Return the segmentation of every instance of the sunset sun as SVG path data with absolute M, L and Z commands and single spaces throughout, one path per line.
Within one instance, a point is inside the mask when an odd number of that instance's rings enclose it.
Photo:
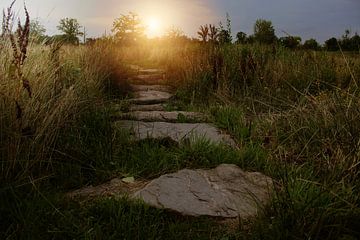
M 147 30 L 146 32 L 148 37 L 152 38 L 161 36 L 163 32 L 162 31 L 162 25 L 159 19 L 155 17 L 150 17 L 152 18 L 148 18 L 145 22 L 146 28 L 147 26 Z

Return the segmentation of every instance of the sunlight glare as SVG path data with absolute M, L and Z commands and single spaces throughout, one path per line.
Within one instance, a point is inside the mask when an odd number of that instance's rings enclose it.
M 152 17 L 153 18 L 149 18 L 146 22 L 147 30 L 147 36 L 150 38 L 158 37 L 162 35 L 163 34 L 162 30 L 162 26 L 160 21 L 159 20 L 159 19 Z

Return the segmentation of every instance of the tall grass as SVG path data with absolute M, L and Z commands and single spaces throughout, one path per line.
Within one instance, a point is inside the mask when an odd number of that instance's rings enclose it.
M 19 30 L 14 34 L 9 27 L 1 38 L 0 75 L 0 152 L 1 156 L 0 179 L 1 184 L 20 182 L 52 175 L 62 166 L 66 166 L 75 159 L 80 162 L 91 156 L 83 153 L 84 149 L 93 147 L 82 143 L 79 139 L 84 138 L 88 140 L 91 133 L 93 139 L 99 138 L 92 127 L 97 128 L 100 133 L 104 129 L 110 129 L 110 118 L 104 103 L 116 95 L 125 94 L 127 90 L 124 82 L 126 71 L 118 55 L 113 54 L 113 50 L 108 46 L 97 44 L 91 47 L 82 47 L 64 46 L 60 43 L 54 43 L 50 45 L 42 45 L 26 42 L 26 36 L 21 35 L 23 30 Z M 88 124 L 90 130 L 82 131 L 84 124 Z M 71 151 L 67 147 L 72 140 L 74 144 Z M 73 151 L 82 153 L 78 157 Z M 105 137 L 111 139 L 111 134 Z M 18 29 L 22 29 L 20 22 Z M 103 143 L 105 147 L 109 143 Z

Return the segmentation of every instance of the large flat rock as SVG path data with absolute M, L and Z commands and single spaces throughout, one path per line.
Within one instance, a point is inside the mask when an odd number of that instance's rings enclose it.
M 152 104 L 150 105 L 134 105 L 130 106 L 130 112 L 141 111 L 164 111 L 165 109 L 165 107 L 161 104 Z
M 165 85 L 139 85 L 134 84 L 130 85 L 132 90 L 136 92 L 137 91 L 157 91 L 170 92 L 170 87 Z
M 154 104 L 163 103 L 169 100 L 172 96 L 173 95 L 167 92 L 151 90 L 147 90 L 149 91 L 141 91 L 135 92 L 135 98 L 130 101 L 134 104 L 140 104 L 144 105 L 149 104 Z
M 256 216 L 260 208 L 269 202 L 271 195 L 271 190 L 273 186 L 272 179 L 260 173 L 254 172 L 245 172 L 235 165 L 222 164 L 215 169 L 209 170 L 182 170 L 176 173 L 164 175 L 154 180 L 140 190 L 133 194 L 134 197 L 141 199 L 146 203 L 154 207 L 174 211 L 183 215 L 194 216 L 206 216 L 226 218 L 235 218 L 239 217 L 243 219 Z
M 154 122 L 158 121 L 159 122 L 163 121 L 166 122 L 204 122 L 206 121 L 206 117 L 204 114 L 196 112 L 191 112 L 175 111 L 171 112 L 161 111 L 135 111 L 133 112 L 125 113 L 120 115 L 121 120 L 122 119 L 128 119 L 141 121 Z
M 201 123 L 194 124 L 188 123 L 178 123 L 156 122 L 130 121 L 123 120 L 115 123 L 115 127 L 122 129 L 130 129 L 133 133 L 134 138 L 137 140 L 143 140 L 149 138 L 160 139 L 169 138 L 175 141 L 180 143 L 184 140 L 189 140 L 192 142 L 198 139 L 205 139 L 211 142 L 221 144 L 219 143 L 225 144 L 236 147 L 236 143 L 234 141 L 229 135 L 221 133 L 218 129 L 213 126 L 209 124 Z

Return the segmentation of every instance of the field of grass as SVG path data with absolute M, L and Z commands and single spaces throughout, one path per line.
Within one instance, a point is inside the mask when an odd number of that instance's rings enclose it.
M 255 45 L 170 44 L 123 47 L 101 43 L 90 46 L 67 46 L 30 44 L 24 64 L 17 70 L 13 65 L 13 48 L 8 40 L 1 40 L 0 59 L 0 239 L 356 239 L 360 238 L 360 168 L 360 100 L 359 95 L 360 59 L 358 55 L 305 51 L 293 51 L 278 47 Z M 184 168 L 212 168 L 222 163 L 233 163 L 247 170 L 260 171 L 274 178 L 278 187 L 271 204 L 252 222 L 227 225 L 216 219 L 183 217 L 121 198 L 98 199 L 81 204 L 67 199 L 63 194 L 79 187 L 98 184 L 119 176 L 133 176 L 139 179 L 150 179 Z M 128 93 L 127 78 L 131 73 L 126 64 L 165 68 L 167 73 L 168 83 L 178 90 L 172 104 L 173 108 L 198 110 L 209 114 L 216 125 L 230 133 L 240 145 L 239 150 L 200 141 L 193 145 L 175 145 L 171 142 L 148 140 L 133 144 L 126 133 L 112 128 L 111 116 L 113 103 L 123 103 Z M 24 78 L 28 81 L 32 94 L 23 86 Z M 17 71 L 22 71 L 21 79 Z

